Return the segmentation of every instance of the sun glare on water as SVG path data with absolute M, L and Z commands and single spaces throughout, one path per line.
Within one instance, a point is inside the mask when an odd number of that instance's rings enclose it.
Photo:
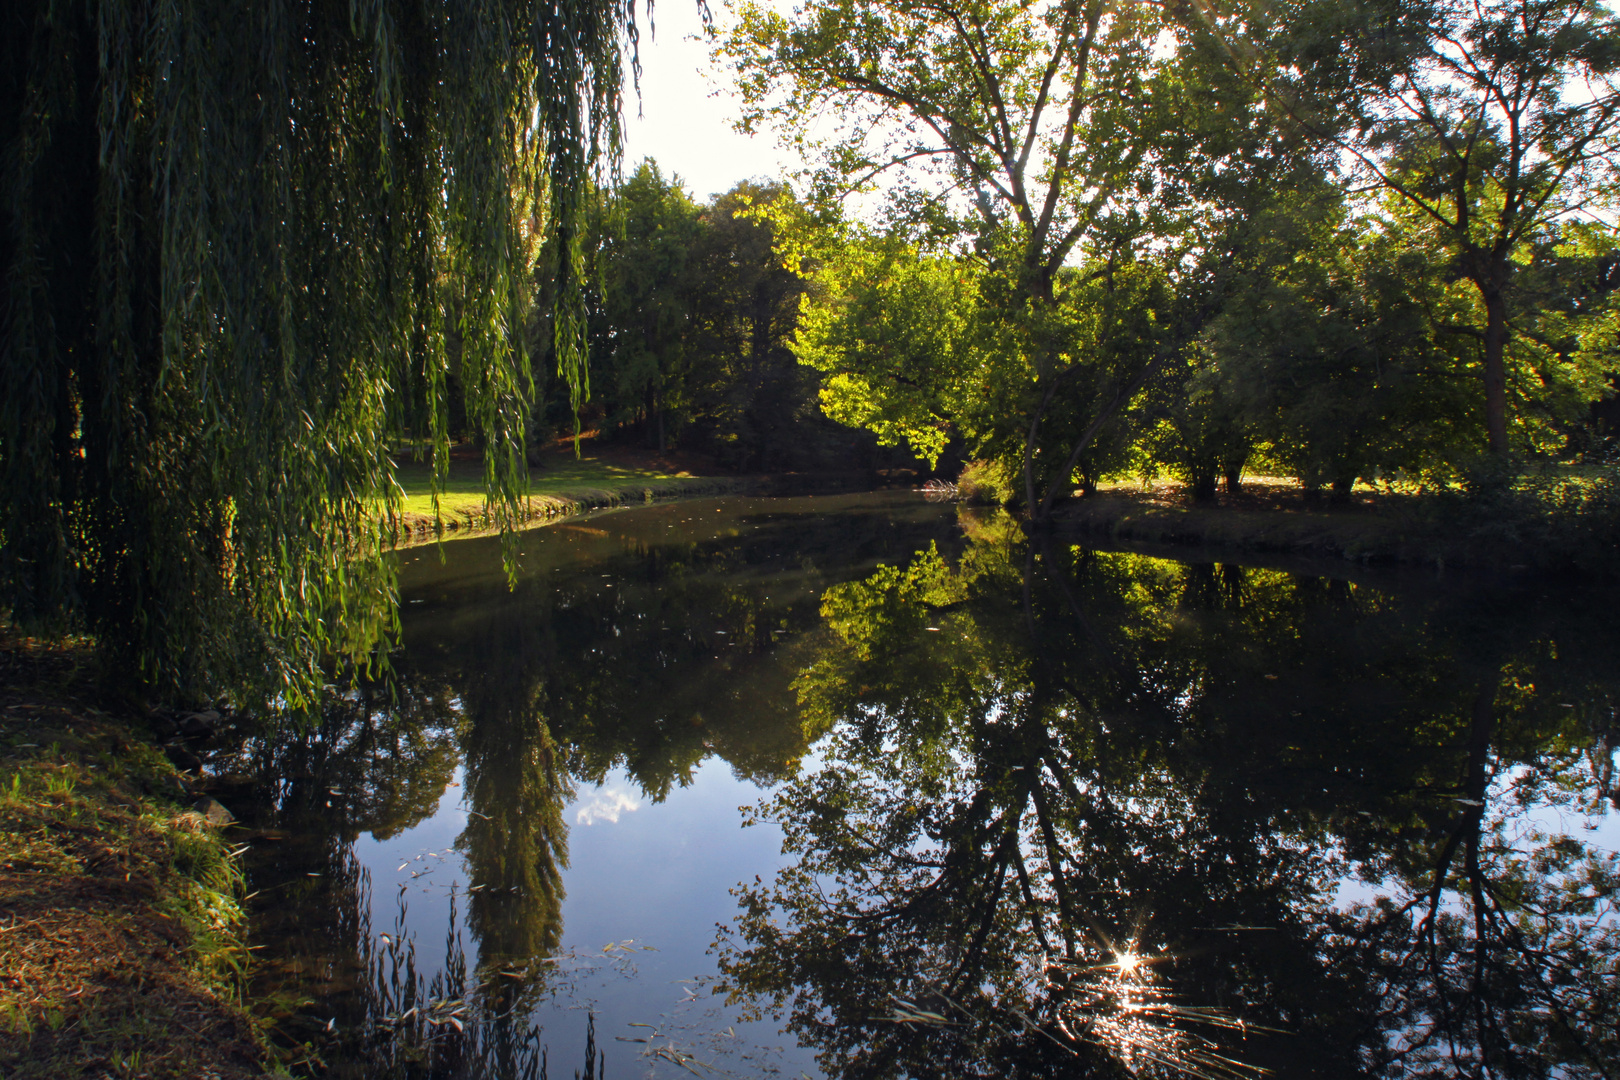
M 1134 1073 L 1163 1071 L 1200 1080 L 1249 1080 L 1265 1072 L 1231 1057 L 1216 1032 L 1237 1032 L 1239 1040 L 1253 1028 L 1221 1009 L 1189 1005 L 1156 975 L 1155 962 L 1132 946 L 1113 951 L 1106 962 L 1088 965 L 1058 962 L 1048 969 L 1061 974 L 1051 987 L 1056 994 L 1057 1031 L 1073 1044 L 1092 1044 L 1117 1059 Z

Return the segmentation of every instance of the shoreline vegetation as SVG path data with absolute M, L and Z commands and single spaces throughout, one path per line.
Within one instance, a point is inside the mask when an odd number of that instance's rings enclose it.
M 1239 494 L 1194 501 L 1185 483 L 1116 484 L 1059 505 L 1051 526 L 1057 535 L 1103 537 L 1111 541 L 1220 549 L 1261 554 L 1284 554 L 1369 564 L 1553 573 L 1577 572 L 1612 578 L 1620 569 L 1620 484 L 1610 472 L 1586 477 L 1550 475 L 1492 493 L 1468 495 L 1460 491 L 1418 493 L 1359 486 L 1340 501 L 1309 494 L 1294 480 L 1272 477 L 1244 477 Z
M 224 1080 L 278 1073 L 271 1050 L 242 993 L 249 964 L 242 878 L 223 806 L 193 792 L 193 783 L 158 745 L 159 727 L 180 727 L 161 715 L 149 720 L 102 696 L 92 648 L 85 641 L 50 642 L 0 635 L 0 1073 L 15 1080 L 163 1076 L 209 1077 Z
M 571 440 L 561 440 L 545 451 L 531 468 L 524 527 L 597 509 L 646 503 L 661 499 L 730 493 L 743 489 L 753 477 L 722 474 L 711 462 L 699 456 L 678 454 L 637 454 L 597 443 L 592 435 L 582 439 L 581 454 L 576 458 Z M 487 514 L 484 466 L 476 448 L 461 445 L 453 448 L 435 519 L 429 462 L 402 457 L 398 465 L 398 479 L 405 493 L 401 505 L 399 548 L 412 547 L 446 538 L 460 538 L 494 531 Z
M 596 442 L 593 433 L 584 437 L 580 457 L 574 457 L 571 438 L 559 440 L 531 468 L 523 528 L 531 528 L 597 510 L 648 504 L 663 500 L 734 494 L 757 494 L 788 491 L 859 490 L 912 479 L 912 469 L 820 470 L 800 472 L 732 471 L 705 454 L 641 451 Z M 404 490 L 397 550 L 498 532 L 487 513 L 483 466 L 475 448 L 465 446 L 453 448 L 436 520 L 431 490 L 431 466 L 426 462 L 402 458 L 398 465 L 398 479 Z
M 1575 571 L 1610 576 L 1620 573 L 1620 482 L 1611 468 L 1533 475 L 1490 493 L 1447 489 L 1423 492 L 1358 484 L 1344 497 L 1307 492 L 1296 478 L 1245 474 L 1236 495 L 1221 491 L 1211 498 L 1194 499 L 1191 485 L 1177 480 L 1118 481 L 1057 504 L 1050 526 L 1060 536 L 1105 537 L 1109 542 L 1208 548 L 1234 553 L 1277 554 L 1364 564 L 1554 573 Z M 783 487 L 816 489 L 863 480 L 871 487 L 902 480 L 901 472 L 854 474 L 817 472 L 785 475 L 731 472 L 704 455 L 642 451 L 598 441 L 587 435 L 576 458 L 570 440 L 559 440 L 532 471 L 525 529 L 597 510 L 702 496 L 768 493 Z M 482 465 L 475 448 L 455 448 L 441 498 L 442 533 L 434 519 L 428 464 L 402 462 L 399 479 L 405 489 L 398 549 L 496 532 L 485 511 Z M 959 494 L 971 501 L 1001 501 L 1016 494 L 971 487 L 968 467 Z

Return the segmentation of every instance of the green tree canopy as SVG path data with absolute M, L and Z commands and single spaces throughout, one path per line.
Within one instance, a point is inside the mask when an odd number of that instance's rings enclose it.
M 594 299 L 591 322 L 593 355 L 611 376 L 607 390 L 610 424 L 643 417 L 655 433 L 658 450 L 666 449 L 669 413 L 683 414 L 693 351 L 694 258 L 702 227 L 699 210 L 676 176 L 668 179 L 651 159 L 643 162 L 620 188 L 604 198 L 596 225 L 600 296 Z
M 1092 382 L 1102 421 L 1130 402 L 1153 367 L 1142 363 L 1123 373 L 1097 370 L 1079 320 L 1064 313 L 1064 269 L 1072 261 L 1127 257 L 1154 232 L 1151 221 L 1175 200 L 1150 197 L 1165 168 L 1171 81 L 1153 51 L 1157 37 L 1169 24 L 1154 7 L 1089 0 L 1020 5 L 894 2 L 878 4 L 834 3 L 784 16 L 749 4 L 718 51 L 737 68 L 748 124 L 778 123 L 812 159 L 812 200 L 834 199 L 884 178 L 890 219 L 936 238 L 966 238 L 987 267 L 1005 280 L 1001 311 L 1013 336 L 1006 343 L 1023 361 L 1017 378 L 1025 392 L 1025 489 L 1031 511 L 1044 516 L 1064 481 L 1097 426 L 1081 422 L 1076 447 L 1063 446 L 1043 469 L 1033 459 L 1053 386 Z M 801 134 L 807 127 L 828 133 L 817 140 Z M 1049 481 L 1035 491 L 1037 470 Z
M 1358 177 L 1387 191 L 1403 206 L 1406 231 L 1430 236 L 1450 253 L 1453 271 L 1477 290 L 1485 426 L 1490 452 L 1504 457 L 1512 447 L 1510 342 L 1518 335 L 1515 278 L 1536 244 L 1546 242 L 1555 228 L 1612 192 L 1620 133 L 1620 20 L 1595 0 L 1397 0 L 1363 5 L 1329 4 L 1280 23 L 1268 34 L 1279 76 L 1267 96 L 1313 136 L 1340 147 Z
M 446 376 L 456 365 L 471 424 L 485 440 L 488 484 L 498 519 L 512 522 L 523 483 L 523 435 L 533 381 L 521 329 L 536 281 L 553 297 L 552 352 L 576 399 L 585 391 L 579 218 L 594 170 L 617 153 L 623 38 L 634 42 L 634 0 L 491 1 L 463 4 L 98 0 L 82 4 L 21 0 L 0 15 L 0 260 L 5 276 L 0 374 L 0 601 L 22 625 L 87 628 L 130 674 L 166 693 L 205 694 L 243 686 L 269 667 L 273 689 L 295 704 L 316 684 L 323 655 L 363 656 L 393 619 L 391 572 L 381 560 L 398 495 L 390 452 L 400 436 L 431 439 L 445 465 Z

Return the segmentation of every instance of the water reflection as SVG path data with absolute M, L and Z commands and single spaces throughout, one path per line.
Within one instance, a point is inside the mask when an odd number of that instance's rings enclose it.
M 539 1061 L 512 1048 L 539 1047 L 527 1019 L 545 1000 L 587 1001 L 580 984 L 627 971 L 636 943 L 614 943 L 600 956 L 573 956 L 561 947 L 569 830 L 562 811 L 580 789 L 622 774 L 632 787 L 616 803 L 661 803 L 711 755 L 722 757 L 739 777 L 766 784 L 793 774 L 808 745 L 794 708 L 791 681 L 827 584 L 858 575 L 949 525 L 949 510 L 856 502 L 849 513 L 817 514 L 850 499 L 759 505 L 734 501 L 603 519 L 525 538 L 525 571 L 509 588 L 494 543 L 459 545 L 451 561 L 408 570 L 405 642 L 390 684 L 365 687 L 333 705 L 316 729 L 249 744 L 228 768 L 246 779 L 232 801 L 265 838 L 254 853 L 253 884 L 270 902 L 258 916 L 264 959 L 260 990 L 286 995 L 283 1041 L 307 1037 L 331 1067 L 358 1075 L 481 1075 L 466 1062 L 505 1061 L 489 1075 L 522 1075 Z M 453 841 L 462 886 L 449 910 L 435 893 L 448 944 L 423 967 L 420 914 L 379 935 L 369 923 L 372 899 L 347 847 L 363 831 L 379 839 L 458 813 L 465 817 Z M 431 863 L 402 865 L 401 904 L 448 883 Z M 643 1051 L 671 1063 L 695 1063 L 684 1043 L 661 1032 Z M 634 867 L 623 867 L 624 887 L 649 888 Z M 377 1046 L 398 1043 L 411 1052 L 378 1054 Z M 460 1010 L 436 1015 L 431 1001 Z M 476 946 L 468 963 L 462 933 Z
M 719 967 L 735 1006 L 782 1018 L 830 1077 L 1175 1076 L 1615 1076 L 1620 1057 L 1613 834 L 1584 828 L 1612 820 L 1620 635 L 1601 597 L 1371 572 L 1357 578 L 1159 558 L 1027 538 L 1008 520 L 890 498 L 678 504 L 593 520 L 524 538 L 521 575 L 509 588 L 492 543 L 452 546 L 445 564 L 426 554 L 406 572 L 408 606 L 397 682 L 337 702 L 316 730 L 250 745 L 216 768 L 240 781 L 226 802 L 260 832 L 253 864 L 266 987 L 286 994 L 282 1032 L 324 1057 L 336 1075 L 522 1076 L 544 1064 L 537 1007 L 580 997 L 582 981 L 629 970 L 636 945 L 584 957 L 567 950 L 563 914 L 569 872 L 569 828 L 622 813 L 649 819 L 714 756 L 770 795 L 754 813 L 783 830 L 786 862 L 703 883 L 716 897 L 735 886 L 741 906 L 722 936 Z M 443 826 L 443 844 L 400 879 L 398 920 L 380 931 L 354 840 Z M 604 1041 L 672 1068 L 763 1072 L 760 1058 L 721 1060 L 664 1031 L 638 1045 Z M 618 864 L 613 887 L 659 896 L 649 870 Z M 563 808 L 612 779 L 573 821 Z M 712 920 L 695 917 L 685 933 L 706 945 Z
M 1580 827 L 1612 802 L 1616 639 L 1605 615 L 1467 587 L 1400 593 L 1281 572 L 1171 562 L 1018 538 L 1007 522 L 968 520 L 975 544 L 954 564 L 933 550 L 825 594 L 828 646 L 797 680 L 807 728 L 826 732 L 820 769 L 789 784 L 760 811 L 783 826 L 797 864 L 773 880 L 746 886 L 721 964 L 737 997 L 783 1012 L 831 1077 L 1106 1075 L 1112 1070 L 1173 1075 L 1614 1075 L 1617 1064 L 1615 858 Z M 1574 829 L 1556 828 L 1555 808 L 1575 816 Z M 1348 884 L 1367 899 L 1337 902 Z

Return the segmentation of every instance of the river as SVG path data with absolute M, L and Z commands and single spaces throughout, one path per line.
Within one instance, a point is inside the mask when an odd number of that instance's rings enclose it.
M 1231 1076 L 1612 1075 L 1620 1055 L 1615 903 L 1620 629 L 1612 598 L 1567 584 L 1316 564 L 1222 562 L 1196 553 L 1109 549 L 1022 533 L 1004 516 L 894 493 L 694 500 L 598 514 L 520 534 L 510 580 L 496 537 L 402 552 L 402 635 L 391 673 L 336 701 L 317 726 L 215 755 L 217 785 L 254 837 L 248 859 L 259 996 L 275 1002 L 275 1036 L 336 1076 L 558 1076 Z

